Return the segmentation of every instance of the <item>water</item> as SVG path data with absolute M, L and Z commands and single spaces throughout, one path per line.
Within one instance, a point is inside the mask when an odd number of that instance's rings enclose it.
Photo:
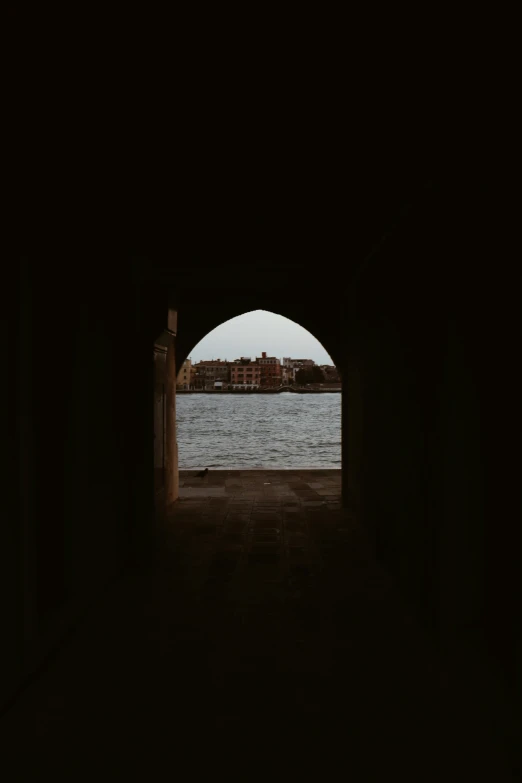
M 283 393 L 242 395 L 190 394 L 177 396 L 177 408 L 179 463 L 181 469 L 204 467 L 217 469 L 254 468 L 341 468 L 341 394 L 302 394 Z

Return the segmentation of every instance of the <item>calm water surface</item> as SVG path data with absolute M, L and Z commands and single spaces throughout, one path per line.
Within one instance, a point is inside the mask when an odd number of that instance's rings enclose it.
M 332 393 L 302 395 L 286 393 L 275 395 L 242 395 L 190 394 L 177 396 L 179 467 L 185 469 L 197 467 L 221 468 L 275 468 L 298 467 L 341 468 L 341 394 Z

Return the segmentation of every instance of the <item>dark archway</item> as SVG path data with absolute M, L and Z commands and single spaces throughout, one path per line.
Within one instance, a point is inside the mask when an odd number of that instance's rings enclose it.
M 4 296 L 9 329 L 5 329 L 6 383 L 4 462 L 7 467 L 6 495 L 10 509 L 2 529 L 5 634 L 0 689 L 3 704 L 59 643 L 86 606 L 94 607 L 102 591 L 113 581 L 131 553 L 140 557 L 153 525 L 152 343 L 166 326 L 167 298 L 179 315 L 178 364 L 205 332 L 240 311 L 260 307 L 287 315 L 318 337 L 343 373 L 348 393 L 343 395 L 343 445 L 348 451 L 348 475 L 357 467 L 355 486 L 362 496 L 362 520 L 380 560 L 453 661 L 463 660 L 462 674 L 472 677 L 476 693 L 492 704 L 490 711 L 507 737 L 512 712 L 518 716 L 517 753 L 519 747 L 522 670 L 520 436 L 522 395 L 517 360 L 520 353 L 520 271 L 512 265 L 513 250 L 498 246 L 507 231 L 505 215 L 495 223 L 503 190 L 465 187 L 454 178 L 442 195 L 410 217 L 408 226 L 368 256 L 368 263 L 355 274 L 351 259 L 362 261 L 369 244 L 352 238 L 358 222 L 338 203 L 337 225 L 332 227 L 330 205 L 325 205 L 322 225 L 315 205 L 299 216 L 284 248 L 296 263 L 278 264 L 272 251 L 252 270 L 228 264 L 226 243 L 215 266 L 201 262 L 202 253 L 175 249 L 164 264 L 144 262 L 111 274 L 108 265 L 73 261 L 69 279 L 81 280 L 63 295 L 64 266 L 24 260 Z M 311 250 L 307 219 L 315 226 L 314 264 L 298 263 Z M 154 287 L 154 302 L 148 307 L 144 277 Z M 281 248 L 281 243 L 266 241 L 264 248 Z M 372 191 L 379 191 L 379 181 L 370 181 Z

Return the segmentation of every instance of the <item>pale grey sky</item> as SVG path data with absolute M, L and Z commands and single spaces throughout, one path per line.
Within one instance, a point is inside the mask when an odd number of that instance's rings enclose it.
M 261 356 L 262 351 L 266 351 L 267 356 L 313 359 L 317 364 L 333 364 L 332 360 L 318 340 L 307 330 L 285 317 L 268 311 L 256 310 L 231 319 L 210 332 L 194 347 L 189 355 L 194 363 L 201 360 L 218 359 L 232 361 L 242 356 L 251 357 Z

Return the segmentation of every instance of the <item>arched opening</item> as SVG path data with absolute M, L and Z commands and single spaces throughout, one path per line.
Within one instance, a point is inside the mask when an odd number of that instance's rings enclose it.
M 204 336 L 192 349 L 189 356 L 177 370 L 177 424 L 180 469 L 339 469 L 341 465 L 341 375 L 326 349 L 310 332 L 289 318 L 266 310 L 254 310 L 227 320 Z

